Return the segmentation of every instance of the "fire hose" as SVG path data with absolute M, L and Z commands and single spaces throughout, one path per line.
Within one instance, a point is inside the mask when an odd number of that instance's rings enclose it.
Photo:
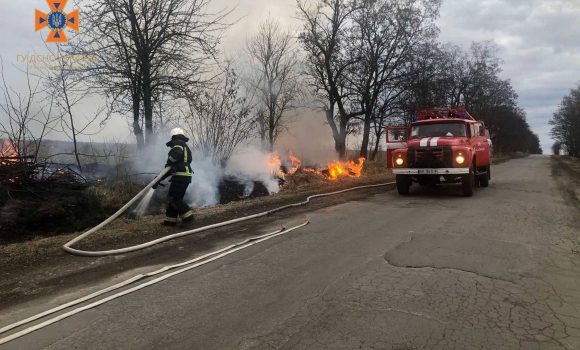
M 354 187 L 349 189 L 323 194 L 312 195 L 302 202 L 287 205 L 263 212 L 210 225 L 191 230 L 173 234 L 141 244 L 129 247 L 119 249 L 103 251 L 85 251 L 72 248 L 71 246 L 99 230 L 113 221 L 128 209 L 141 197 L 170 170 L 168 166 L 150 183 L 124 206 L 102 223 L 77 237 L 65 244 L 62 248 L 67 252 L 76 255 L 90 257 L 98 257 L 128 253 L 144 249 L 176 238 L 201 232 L 264 216 L 286 209 L 305 205 L 309 203 L 311 199 L 339 194 L 360 189 L 376 187 L 381 187 L 394 184 L 393 182 L 381 184 Z
M 250 238 L 244 241 L 219 250 L 179 264 L 167 266 L 152 272 L 135 276 L 117 284 L 49 310 L 30 317 L 21 321 L 11 324 L 0 329 L 0 334 L 4 333 L 16 328 L 85 302 L 102 295 L 127 286 L 145 278 L 152 277 L 176 268 L 187 266 L 183 268 L 156 278 L 152 280 L 81 307 L 72 310 L 0 339 L 0 345 L 16 339 L 69 317 L 162 281 L 169 278 L 221 258 L 225 256 L 267 240 L 306 226 L 310 223 L 306 220 L 303 224 L 287 229 L 283 226 L 276 231 L 261 236 Z M 307 205 L 311 199 L 335 195 L 360 189 L 389 186 L 394 184 L 393 182 L 380 184 L 359 186 L 329 193 L 308 196 L 305 201 L 287 205 L 264 212 L 171 235 L 139 245 L 120 249 L 105 251 L 84 251 L 71 248 L 71 246 L 110 223 L 128 209 L 171 169 L 167 167 L 157 177 L 123 207 L 109 218 L 97 226 L 65 244 L 62 249 L 72 254 L 83 256 L 103 256 L 120 254 L 140 250 L 176 238 L 260 217 L 289 208 Z
M 134 292 L 162 281 L 174 276 L 214 261 L 238 251 L 305 226 L 310 223 L 306 220 L 303 224 L 287 229 L 283 226 L 276 231 L 260 236 L 247 239 L 244 241 L 188 261 L 173 265 L 167 266 L 152 272 L 138 275 L 112 286 L 38 314 L 23 320 L 4 327 L 0 329 L 0 334 L 7 332 L 11 330 L 79 304 L 95 298 L 99 296 L 127 286 L 145 278 L 152 277 L 176 268 L 186 266 L 183 268 L 156 278 L 152 280 L 86 305 L 72 310 L 20 331 L 0 339 L 0 345 L 1 345 L 43 328 L 79 313 L 96 307 L 110 301 Z

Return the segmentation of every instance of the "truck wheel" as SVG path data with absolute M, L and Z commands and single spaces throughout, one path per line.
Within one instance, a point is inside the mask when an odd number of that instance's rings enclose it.
M 396 182 L 398 193 L 401 195 L 408 195 L 410 190 L 411 183 L 411 179 L 410 176 L 402 175 L 396 175 Z
M 483 187 L 487 187 L 489 186 L 490 178 L 490 166 L 488 165 L 486 170 L 486 174 L 482 176 L 479 180 L 480 186 Z
M 473 196 L 474 192 L 475 183 L 476 181 L 475 174 L 473 166 L 470 169 L 469 174 L 463 176 L 462 181 L 462 186 L 463 194 L 465 197 L 469 197 Z

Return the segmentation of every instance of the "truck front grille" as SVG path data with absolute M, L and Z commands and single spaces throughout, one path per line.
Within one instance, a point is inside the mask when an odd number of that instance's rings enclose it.
M 415 160 L 418 161 L 424 157 L 429 156 L 427 153 L 428 152 L 432 153 L 434 156 L 440 160 L 443 160 L 443 149 L 441 146 L 441 148 L 421 149 L 417 149 L 416 153 L 416 157 Z
M 410 148 L 408 151 L 409 166 L 412 168 L 442 168 L 453 167 L 452 154 L 452 149 L 448 146 L 443 146 L 441 147 L 430 147 Z

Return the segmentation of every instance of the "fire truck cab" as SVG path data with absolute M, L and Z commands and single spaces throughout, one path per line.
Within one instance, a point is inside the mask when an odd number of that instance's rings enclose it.
M 390 127 L 386 129 L 387 145 L 387 164 L 396 176 L 397 189 L 400 195 L 407 195 L 413 182 L 423 186 L 435 187 L 439 184 L 452 183 L 460 183 L 465 197 L 472 197 L 475 186 L 488 187 L 491 178 L 490 169 L 492 158 L 492 145 L 489 133 L 483 122 L 475 120 L 464 108 L 453 109 L 447 108 L 435 108 L 420 111 L 414 118 L 410 127 Z

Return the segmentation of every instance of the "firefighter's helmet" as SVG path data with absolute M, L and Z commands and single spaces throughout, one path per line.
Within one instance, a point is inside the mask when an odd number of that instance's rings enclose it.
M 185 131 L 184 133 L 183 129 L 179 128 L 174 128 L 173 130 L 172 128 L 170 135 L 171 133 L 171 137 L 179 135 L 185 136 Z

